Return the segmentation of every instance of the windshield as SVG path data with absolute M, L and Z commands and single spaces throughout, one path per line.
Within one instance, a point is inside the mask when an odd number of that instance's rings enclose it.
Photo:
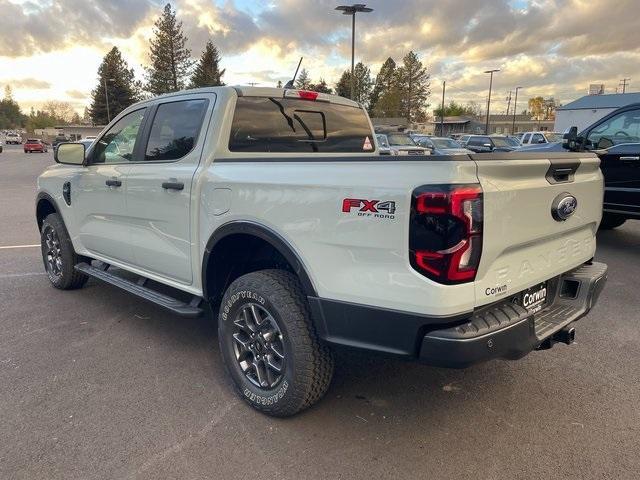
M 512 146 L 507 140 L 505 137 L 492 137 L 493 144 L 497 147 L 512 147 Z
M 513 137 L 506 137 L 505 140 L 509 145 L 514 147 L 518 147 L 520 146 L 520 142 L 517 138 Z
M 409 146 L 415 146 L 416 144 L 408 135 L 400 134 L 391 134 L 387 136 L 390 145 Z
M 432 138 L 431 140 L 436 147 L 436 148 L 449 149 L 458 148 L 462 148 L 460 144 L 456 141 L 452 139 L 444 138 Z
M 561 142 L 563 139 L 563 135 L 559 133 L 553 132 L 548 132 L 550 133 L 545 133 L 546 139 L 547 137 L 548 142 L 552 143 L 555 142 Z

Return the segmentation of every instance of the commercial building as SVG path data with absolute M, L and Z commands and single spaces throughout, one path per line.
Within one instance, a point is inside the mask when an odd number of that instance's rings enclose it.
M 623 94 L 587 95 L 557 109 L 554 131 L 563 132 L 572 126 L 577 126 L 579 131 L 584 129 L 618 108 L 634 103 L 640 103 L 640 93 L 627 93 Z

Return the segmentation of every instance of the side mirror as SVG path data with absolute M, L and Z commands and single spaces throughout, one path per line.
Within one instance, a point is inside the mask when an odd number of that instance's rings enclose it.
M 72 165 L 83 165 L 85 161 L 85 145 L 78 143 L 59 143 L 54 154 L 54 158 L 57 163 Z
M 573 126 L 563 135 L 563 139 L 562 146 L 566 149 L 572 151 L 577 151 L 581 148 L 583 140 L 581 137 L 578 137 L 578 131 L 577 126 Z

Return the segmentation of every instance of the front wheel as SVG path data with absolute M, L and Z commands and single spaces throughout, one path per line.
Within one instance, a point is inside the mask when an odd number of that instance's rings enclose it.
M 247 274 L 235 280 L 226 291 L 220 307 L 218 326 L 220 347 L 224 363 L 240 396 L 254 408 L 267 414 L 280 417 L 291 416 L 313 405 L 326 393 L 332 378 L 334 366 L 332 352 L 318 338 L 311 320 L 307 301 L 295 276 L 287 271 L 277 270 L 263 270 Z
M 599 227 L 602 230 L 607 230 L 614 229 L 622 225 L 627 221 L 626 217 L 616 214 L 607 213 L 603 213 L 602 220 Z
M 52 285 L 56 288 L 65 290 L 81 288 L 89 278 L 87 276 L 75 270 L 75 265 L 82 261 L 82 257 L 78 256 L 75 252 L 67 231 L 61 218 L 56 212 L 47 216 L 43 222 L 41 233 L 41 247 L 43 260 L 46 272 Z

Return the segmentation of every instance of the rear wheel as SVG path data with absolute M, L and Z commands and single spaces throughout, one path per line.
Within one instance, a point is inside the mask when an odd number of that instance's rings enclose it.
M 626 217 L 616 214 L 604 213 L 599 228 L 602 230 L 607 230 L 614 229 L 622 225 L 627 221 Z
M 56 288 L 65 290 L 72 289 L 76 289 L 82 287 L 88 279 L 87 276 L 75 270 L 74 266 L 84 260 L 84 257 L 78 256 L 75 252 L 67 231 L 61 218 L 56 212 L 47 216 L 43 222 L 41 233 L 41 247 L 43 260 L 46 272 L 52 285 Z
M 293 415 L 313 405 L 326 393 L 332 378 L 334 366 L 332 353 L 327 346 L 321 343 L 312 324 L 306 299 L 295 276 L 288 272 L 280 270 L 264 270 L 244 275 L 233 282 L 227 290 L 221 304 L 218 324 L 220 348 L 226 368 L 240 396 L 254 408 L 270 415 L 282 417 Z

